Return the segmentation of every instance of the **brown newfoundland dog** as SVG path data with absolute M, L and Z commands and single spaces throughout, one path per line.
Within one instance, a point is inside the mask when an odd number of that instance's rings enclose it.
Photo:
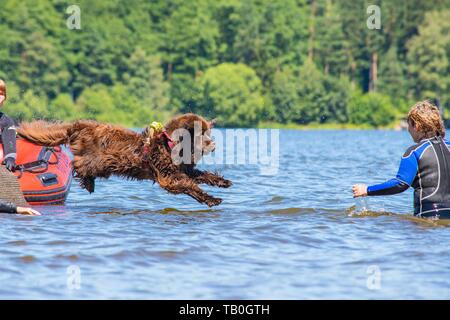
M 196 164 L 202 156 L 215 150 L 215 144 L 209 136 L 214 123 L 194 114 L 186 114 L 175 118 L 168 122 L 165 127 L 158 130 L 147 128 L 140 134 L 121 127 L 89 120 L 81 120 L 70 123 L 56 123 L 41 121 L 28 122 L 22 123 L 18 129 L 19 136 L 39 145 L 51 146 L 66 145 L 71 149 L 74 157 L 72 163 L 75 177 L 80 180 L 80 185 L 91 193 L 94 192 L 96 178 L 108 178 L 113 175 L 135 180 L 152 180 L 169 192 L 175 194 L 187 194 L 199 202 L 212 206 L 219 205 L 223 199 L 213 197 L 200 188 L 198 184 L 204 184 L 226 188 L 231 186 L 232 182 L 215 173 L 195 169 Z

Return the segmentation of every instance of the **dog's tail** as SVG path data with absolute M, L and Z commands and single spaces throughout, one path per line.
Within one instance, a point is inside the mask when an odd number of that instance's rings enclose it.
M 19 136 L 29 141 L 38 145 L 51 146 L 56 146 L 66 144 L 68 143 L 69 137 L 68 132 L 72 125 L 71 123 L 38 121 L 34 121 L 32 122 L 22 122 L 18 128 L 17 127 L 17 132 Z

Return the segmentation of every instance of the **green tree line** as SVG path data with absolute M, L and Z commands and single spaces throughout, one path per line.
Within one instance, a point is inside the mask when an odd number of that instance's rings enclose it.
M 189 0 L 116 0 L 100 1 L 78 0 L 76 4 L 81 9 L 81 29 L 68 29 L 66 22 L 70 15 L 66 10 L 73 2 L 60 0 L 0 0 L 0 77 L 8 83 L 8 99 L 4 111 L 19 119 L 68 119 L 89 118 L 132 126 L 142 126 L 153 120 L 164 120 L 177 113 L 196 112 L 208 117 L 216 117 L 220 125 L 242 127 L 263 125 L 270 122 L 286 124 L 320 124 L 335 123 L 380 126 L 387 125 L 402 117 L 414 101 L 428 98 L 439 99 L 446 112 L 450 104 L 450 0 L 372 0 Z M 366 22 L 370 15 L 367 11 L 368 5 L 378 5 L 381 10 L 381 29 L 368 29 Z

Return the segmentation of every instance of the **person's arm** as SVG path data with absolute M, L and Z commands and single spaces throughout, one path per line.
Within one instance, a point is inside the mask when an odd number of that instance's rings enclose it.
M 418 167 L 418 162 L 415 153 L 408 150 L 405 155 L 402 157 L 398 171 L 396 177 L 383 183 L 370 186 L 367 189 L 367 195 L 371 196 L 386 195 L 391 195 L 395 194 L 400 193 L 408 189 L 411 185 L 417 173 Z
M 16 165 L 16 156 L 17 158 L 16 149 L 16 129 L 13 122 L 10 118 L 3 114 L 0 121 L 0 126 L 2 129 L 2 140 L 4 152 L 4 161 L 3 161 L 6 166 L 8 170 L 13 171 Z
M 369 186 L 367 187 L 364 185 L 356 185 L 353 187 L 354 197 L 363 196 L 372 196 L 391 195 L 400 193 L 408 189 L 411 185 L 417 173 L 418 167 L 418 163 L 415 153 L 410 151 L 407 151 L 401 160 L 397 175 L 394 179 L 391 179 L 383 183 Z
M 27 207 L 19 207 L 12 203 L 6 201 L 0 200 L 0 213 L 16 214 L 35 215 L 41 215 L 39 212 L 31 208 Z
M 403 181 L 400 180 L 396 178 L 387 181 L 383 183 L 370 186 L 367 187 L 367 194 L 368 196 L 372 196 L 391 195 L 403 192 L 409 188 L 409 185 Z
M 16 207 L 13 203 L 0 200 L 0 212 L 3 213 L 17 213 L 17 205 Z
M 18 214 L 31 215 L 41 215 L 40 212 L 29 207 L 17 207 L 16 211 L 17 211 Z

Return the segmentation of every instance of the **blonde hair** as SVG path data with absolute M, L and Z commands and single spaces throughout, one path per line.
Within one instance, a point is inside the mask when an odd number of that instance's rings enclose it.
M 407 119 L 410 124 L 415 126 L 416 130 L 424 135 L 425 138 L 431 138 L 435 136 L 445 137 L 445 129 L 444 125 L 439 109 L 429 101 L 425 100 L 416 103 L 410 110 L 408 114 Z
M 5 100 L 6 100 L 6 84 L 1 78 L 0 80 L 0 95 L 1 95 L 5 96 Z

